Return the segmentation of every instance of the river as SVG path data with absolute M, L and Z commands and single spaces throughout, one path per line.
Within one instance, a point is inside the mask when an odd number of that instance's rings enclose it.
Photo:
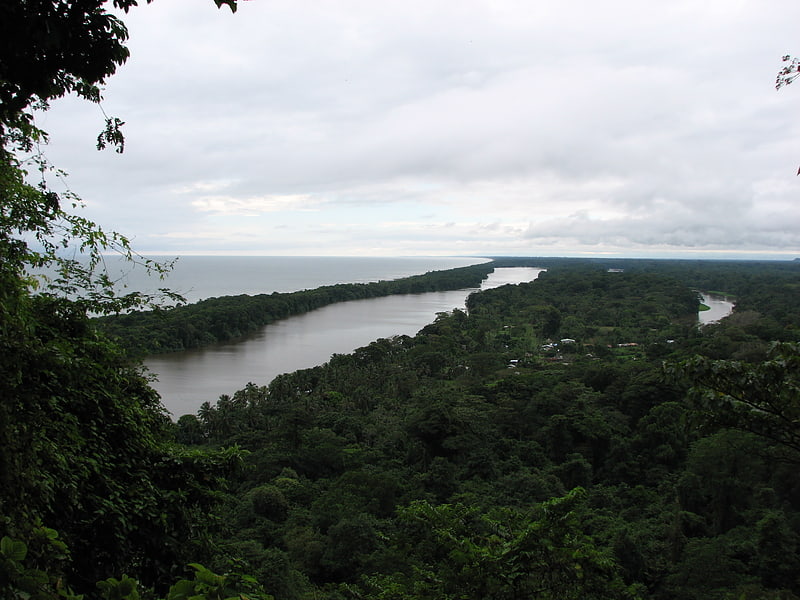
M 333 353 L 348 353 L 377 339 L 403 334 L 412 336 L 435 319 L 437 313 L 465 307 L 466 297 L 477 289 L 392 296 L 338 303 L 267 325 L 257 333 L 241 341 L 211 346 L 201 349 L 147 357 L 144 365 L 158 378 L 152 385 L 159 392 L 166 407 L 175 417 L 195 412 L 205 400 L 214 404 L 221 394 L 231 394 L 250 382 L 265 386 L 277 375 L 325 363 Z M 482 284 L 481 289 L 534 280 L 542 270 L 534 268 L 497 268 Z
M 214 404 L 221 394 L 231 394 L 250 382 L 265 386 L 277 375 L 325 363 L 334 353 L 348 353 L 377 339 L 399 335 L 413 335 L 435 319 L 437 313 L 465 307 L 466 296 L 478 289 L 452 291 L 391 296 L 338 303 L 267 325 L 257 333 L 238 342 L 214 345 L 197 350 L 151 356 L 145 360 L 145 365 L 158 379 L 152 384 L 160 394 L 164 404 L 174 417 L 195 412 L 205 400 Z M 480 289 L 488 289 L 502 285 L 534 280 L 542 270 L 533 268 L 497 268 L 483 283 Z M 703 292 L 703 302 L 712 310 L 699 312 L 698 319 L 701 324 L 713 323 L 731 313 L 734 304 L 723 297 Z
M 701 325 L 705 325 L 714 323 L 727 316 L 732 312 L 735 303 L 727 299 L 726 297 L 705 292 L 700 292 L 703 304 L 709 306 L 710 310 L 698 312 L 698 320 Z

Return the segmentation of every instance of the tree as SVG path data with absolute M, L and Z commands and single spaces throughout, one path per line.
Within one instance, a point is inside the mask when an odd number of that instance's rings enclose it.
M 714 427 L 733 427 L 745 430 L 770 440 L 783 450 L 785 458 L 800 463 L 800 343 L 774 343 L 769 352 L 767 360 L 755 365 L 732 360 L 710 360 L 701 356 L 684 362 L 676 369 L 670 367 L 669 372 L 687 377 L 693 384 L 691 398 L 695 408 L 707 423 Z
M 776 89 L 780 89 L 785 86 L 790 85 L 800 74 L 800 59 L 788 55 L 784 55 L 781 60 L 787 64 L 779 71 L 776 80 Z
M 32 130 L 31 108 L 40 107 L 53 99 L 74 93 L 93 102 L 100 102 L 100 87 L 130 55 L 124 44 L 128 37 L 124 23 L 108 11 L 106 0 L 25 0 L 16 2 L 4 2 L 0 15 L 0 136 L 11 135 L 16 130 L 23 134 Z M 113 6 L 126 12 L 138 4 L 138 0 L 113 0 Z M 218 7 L 226 3 L 235 13 L 237 0 L 214 0 Z M 114 138 L 101 134 L 100 142 L 116 142 Z M 106 123 L 113 128 L 121 123 L 110 118 Z
M 783 87 L 790 85 L 800 74 L 800 59 L 793 57 L 790 55 L 783 55 L 782 60 L 786 65 L 781 69 L 780 69 L 776 78 L 776 89 L 779 90 Z M 797 175 L 800 175 L 800 169 L 798 169 Z
M 112 312 L 146 303 L 153 299 L 136 292 L 117 298 L 107 274 L 94 270 L 102 264 L 101 253 L 115 250 L 133 261 L 135 255 L 125 235 L 104 232 L 93 223 L 63 209 L 66 203 L 78 208 L 81 199 L 70 193 L 60 196 L 49 188 L 46 177 L 55 170 L 37 148 L 48 140 L 47 133 L 34 126 L 33 111 L 46 109 L 52 100 L 73 93 L 94 103 L 101 102 L 101 86 L 128 57 L 129 52 L 124 45 L 128 34 L 123 22 L 108 11 L 105 0 L 27 0 L 18 2 L 5 2 L 0 10 L 0 283 L 6 294 L 20 283 L 25 291 L 32 282 L 24 276 L 28 270 L 51 265 L 59 273 L 55 280 L 46 282 L 46 292 L 79 299 L 92 312 Z M 106 118 L 105 127 L 98 137 L 98 149 L 114 144 L 119 152 L 123 151 L 122 120 Z M 85 254 L 87 262 L 65 259 L 58 251 L 71 246 Z M 148 268 L 162 275 L 168 267 L 136 256 Z M 113 0 L 113 7 L 127 11 L 137 4 L 137 0 Z M 225 4 L 235 11 L 237 0 L 214 0 L 218 7 Z M 30 184 L 31 169 L 38 172 L 36 184 Z
M 400 520 L 405 524 L 408 550 L 416 578 L 407 578 L 397 573 L 388 577 L 366 578 L 367 587 L 396 591 L 392 598 L 444 598 L 508 600 L 520 598 L 560 599 L 631 598 L 636 596 L 635 590 L 624 585 L 620 577 L 618 567 L 606 552 L 597 547 L 580 529 L 579 517 L 584 491 L 578 488 L 562 498 L 556 498 L 539 506 L 530 515 L 510 510 L 486 514 L 462 504 L 433 506 L 425 502 L 416 502 L 400 511 Z
M 173 449 L 165 411 L 140 369 L 91 326 L 87 314 L 120 311 L 156 300 L 135 292 L 119 297 L 102 266 L 102 252 L 115 251 L 161 274 L 169 267 L 136 256 L 124 235 L 102 231 L 96 224 L 65 209 L 64 204 L 77 208 L 81 201 L 73 194 L 59 196 L 48 187 L 47 177 L 55 170 L 37 148 L 47 141 L 47 134 L 34 125 L 33 111 L 47 108 L 49 101 L 73 93 L 92 102 L 100 102 L 100 87 L 127 58 L 127 30 L 102 0 L 21 0 L 0 5 L 0 448 L 0 534 L 24 543 L 34 539 L 42 524 L 59 529 L 73 556 L 64 568 L 83 589 L 92 589 L 99 576 L 118 570 L 142 574 L 155 584 L 195 547 L 187 542 L 204 528 L 203 515 L 216 500 L 209 490 L 220 483 L 219 473 L 228 471 L 240 458 L 239 452 L 187 453 Z M 97 147 L 112 144 L 123 150 L 119 119 L 107 119 Z M 64 557 L 53 550 L 38 563 L 43 570 L 58 569 Z M 30 272 L 46 266 L 55 274 L 48 279 L 35 279 Z M 128 11 L 136 0 L 114 0 L 113 6 Z M 235 0 L 215 0 L 218 6 L 225 3 L 235 10 Z M 66 250 L 78 252 L 78 258 L 64 258 Z

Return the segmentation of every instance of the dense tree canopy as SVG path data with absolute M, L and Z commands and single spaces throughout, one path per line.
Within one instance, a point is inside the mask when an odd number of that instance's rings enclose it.
M 199 445 L 237 442 L 251 452 L 230 509 L 229 528 L 219 535 L 229 547 L 243 551 L 249 566 L 282 598 L 303 598 L 312 589 L 331 598 L 566 598 L 570 597 L 715 598 L 796 598 L 800 588 L 796 575 L 800 502 L 796 470 L 776 433 L 780 417 L 758 413 L 759 421 L 746 418 L 757 407 L 735 402 L 769 400 L 769 391 L 778 392 L 786 417 L 783 433 L 796 432 L 795 349 L 791 344 L 768 356 L 770 329 L 756 326 L 757 320 L 778 318 L 785 306 L 772 302 L 739 333 L 736 313 L 724 324 L 696 327 L 697 294 L 677 280 L 681 265 L 661 263 L 667 277 L 642 264 L 614 274 L 587 261 L 552 263 L 546 276 L 532 283 L 481 292 L 469 298 L 470 311 L 442 315 L 416 336 L 379 340 L 348 355 L 335 355 L 327 364 L 278 377 L 266 387 L 251 385 L 178 420 L 178 438 Z M 704 265 L 704 278 L 718 267 L 733 282 L 747 276 L 749 265 Z M 797 284 L 800 271 L 774 265 L 773 281 Z M 742 347 L 758 343 L 764 348 L 747 362 L 730 360 Z M 739 384 L 758 373 L 756 396 L 721 382 Z M 583 337 L 562 343 L 562 335 L 580 319 Z M 719 348 L 721 356 L 713 362 L 692 358 L 707 348 Z M 741 286 L 742 301 L 759 294 L 758 287 Z M 768 279 L 768 264 L 755 270 Z
M 98 102 L 102 84 L 126 59 L 124 24 L 97 0 L 21 0 L 0 5 L 0 527 L 0 598 L 53 599 L 85 595 L 130 600 L 146 597 L 213 598 L 289 599 L 514 599 L 519 598 L 796 599 L 800 593 L 800 482 L 798 478 L 798 263 L 771 264 L 535 259 L 550 270 L 537 282 L 476 293 L 465 310 L 440 315 L 415 336 L 383 339 L 320 366 L 280 376 L 262 388 L 251 383 L 232 395 L 208 399 L 196 413 L 170 423 L 140 367 L 87 317 L 140 307 L 150 299 L 135 293 L 118 297 L 99 266 L 101 253 L 114 248 L 136 260 L 125 236 L 106 232 L 63 208 L 78 198 L 57 196 L 46 185 L 51 166 L 32 149 L 45 138 L 30 118 L 34 108 L 70 92 Z M 402 286 L 431 286 L 431 277 L 367 287 L 312 290 L 287 298 L 237 298 L 169 312 L 179 325 L 169 335 L 187 332 L 193 318 L 208 332 L 230 330 L 368 290 L 414 291 Z M 698 288 L 734 293 L 738 309 L 720 324 L 697 328 Z M 111 119 L 98 142 L 120 144 L 119 122 Z M 34 279 L 30 270 L 47 265 L 57 273 L 48 281 Z M 62 257 L 66 247 L 86 251 L 86 262 Z M 116 0 L 112 5 L 127 11 L 136 0 Z M 463 278 L 463 270 L 433 279 Z
M 125 235 L 106 232 L 70 210 L 79 207 L 80 199 L 70 194 L 59 196 L 47 186 L 53 169 L 39 149 L 47 134 L 34 126 L 33 111 L 47 108 L 48 102 L 71 92 L 98 103 L 101 85 L 127 57 L 125 27 L 104 2 L 88 0 L 23 0 L 0 5 L 0 448 L 0 594 L 4 597 L 51 597 L 68 593 L 67 584 L 82 592 L 94 590 L 96 580 L 127 571 L 150 585 L 163 588 L 174 575 L 175 567 L 205 556 L 203 533 L 218 490 L 241 457 L 238 451 L 189 452 L 174 445 L 169 420 L 139 367 L 91 327 L 87 312 L 111 312 L 148 303 L 151 299 L 136 292 L 119 297 L 101 267 L 103 251 L 116 251 L 160 273 L 165 267 L 135 256 Z M 98 142 L 122 144 L 117 120 L 109 120 Z M 113 5 L 126 10 L 136 4 L 135 0 L 117 0 Z M 50 278 L 37 278 L 33 272 L 48 266 Z

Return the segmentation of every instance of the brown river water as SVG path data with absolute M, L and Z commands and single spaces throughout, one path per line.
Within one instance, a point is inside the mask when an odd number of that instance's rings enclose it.
M 175 418 L 184 414 L 195 413 L 203 402 L 215 403 L 221 394 L 232 394 L 250 382 L 266 386 L 276 375 L 323 364 L 335 353 L 348 353 L 377 339 L 406 334 L 412 336 L 435 319 L 437 313 L 465 307 L 466 297 L 477 288 L 453 291 L 391 296 L 338 303 L 267 325 L 255 334 L 235 343 L 218 344 L 200 349 L 148 357 L 144 364 L 158 379 L 152 384 L 162 397 L 162 402 Z M 498 268 L 484 281 L 481 290 L 510 283 L 514 284 L 535 279 L 542 269 L 528 268 Z
M 266 386 L 276 375 L 323 364 L 335 353 L 348 353 L 377 339 L 401 335 L 412 336 L 435 319 L 437 313 L 465 307 L 466 297 L 477 289 L 392 296 L 338 303 L 267 325 L 255 334 L 237 342 L 215 345 L 196 350 L 152 356 L 145 359 L 145 365 L 157 378 L 153 385 L 160 394 L 164 404 L 174 417 L 196 412 L 203 402 L 215 403 L 221 394 L 232 394 L 250 382 Z M 498 268 L 484 281 L 481 289 L 485 289 L 534 280 L 542 270 L 533 268 Z M 714 322 L 731 313 L 733 303 L 721 297 L 703 293 L 703 302 L 712 309 L 698 313 L 698 320 L 702 325 Z

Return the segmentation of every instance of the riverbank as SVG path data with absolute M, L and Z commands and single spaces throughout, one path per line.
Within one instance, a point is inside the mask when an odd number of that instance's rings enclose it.
M 132 355 L 141 356 L 189 350 L 240 339 L 269 324 L 340 302 L 397 295 L 477 288 L 494 269 L 493 262 L 440 271 L 435 271 L 394 280 L 365 283 L 342 283 L 287 293 L 227 296 L 206 299 L 193 304 L 176 307 L 169 310 L 144 311 L 95 319 L 96 327 L 117 341 Z
M 438 314 L 466 308 L 466 298 L 480 288 L 474 287 L 459 290 L 397 295 L 336 303 L 266 325 L 253 334 L 233 343 L 215 344 L 198 349 L 148 356 L 143 363 L 157 378 L 152 385 L 159 393 L 166 408 L 175 416 L 196 412 L 204 401 L 214 402 L 223 394 L 229 395 L 249 382 L 264 386 L 279 375 L 317 366 L 327 362 L 336 354 L 348 354 L 381 338 L 416 335 L 421 329 L 435 320 Z M 480 290 L 534 280 L 542 270 L 533 268 L 498 268 L 482 281 Z
M 732 301 L 733 296 L 729 294 L 722 295 L 715 292 L 698 292 L 703 300 L 698 308 L 698 323 L 701 325 L 707 325 L 715 323 L 731 314 L 735 306 L 735 302 Z

